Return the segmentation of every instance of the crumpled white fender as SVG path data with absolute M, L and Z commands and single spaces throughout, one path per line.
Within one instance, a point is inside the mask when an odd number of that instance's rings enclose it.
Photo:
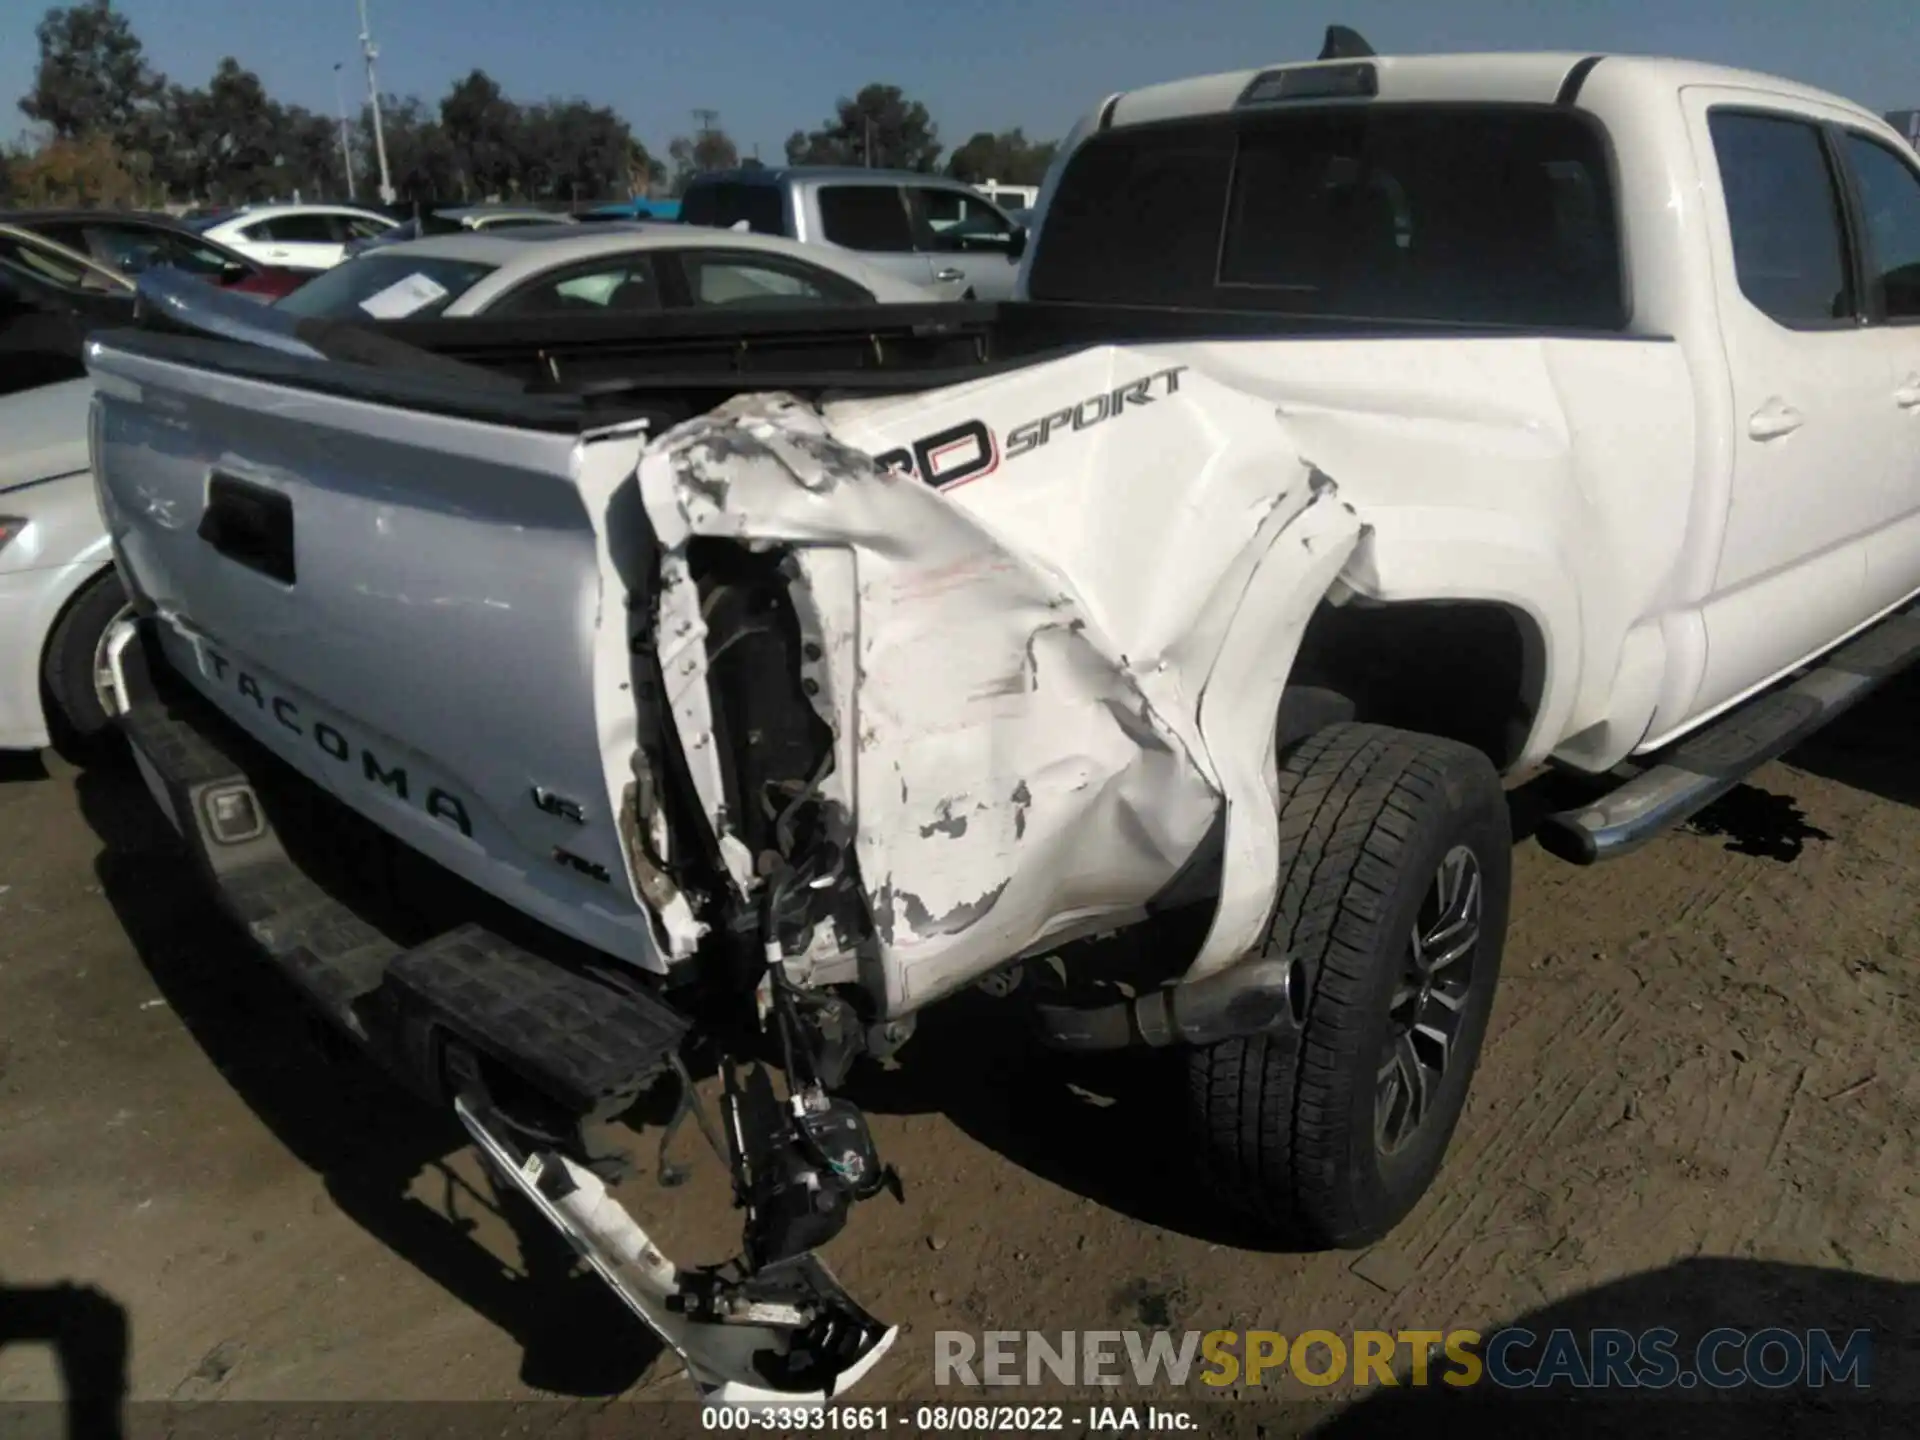
M 904 1014 L 1020 955 L 1131 919 L 1182 870 L 1225 808 L 1224 892 L 1196 976 L 1240 957 L 1260 939 L 1278 870 L 1272 744 L 1279 695 L 1307 620 L 1364 532 L 1334 484 L 1296 453 L 1273 406 L 1140 349 L 1110 347 L 928 395 L 817 407 L 784 395 L 746 395 L 655 440 L 640 460 L 641 497 L 666 557 L 658 632 L 681 742 L 725 851 L 727 828 L 706 710 L 704 666 L 683 547 L 697 535 L 792 549 L 803 577 L 794 597 L 824 653 L 809 675 L 838 740 L 830 792 L 855 816 L 859 860 L 882 949 L 888 1015 Z M 957 425 L 972 437 L 971 483 L 942 489 L 871 457 L 915 454 L 914 437 L 951 434 Z M 743 888 L 752 883 L 744 855 L 730 869 Z

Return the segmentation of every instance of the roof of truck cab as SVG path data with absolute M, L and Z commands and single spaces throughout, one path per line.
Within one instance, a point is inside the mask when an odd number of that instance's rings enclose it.
M 1360 64 L 1374 67 L 1379 85 L 1373 103 L 1553 103 L 1566 98 L 1589 74 L 1604 73 L 1610 85 L 1623 82 L 1643 88 L 1650 99 L 1692 85 L 1757 89 L 1783 96 L 1846 108 L 1878 122 L 1879 116 L 1850 100 L 1788 79 L 1676 58 L 1570 52 L 1506 52 L 1496 53 L 1358 57 L 1342 60 L 1289 62 L 1174 81 L 1124 92 L 1112 100 L 1106 123 L 1113 128 L 1223 113 L 1233 109 L 1254 78 L 1277 71 Z

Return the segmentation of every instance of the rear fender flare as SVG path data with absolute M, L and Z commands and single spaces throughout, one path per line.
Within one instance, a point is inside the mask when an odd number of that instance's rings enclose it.
M 1281 698 L 1309 620 L 1366 535 L 1354 509 L 1333 495 L 1325 495 L 1269 538 L 1209 669 L 1198 709 L 1198 729 L 1222 797 L 1224 824 L 1219 895 L 1209 933 L 1182 979 L 1187 983 L 1215 974 L 1247 955 L 1259 942 L 1273 907 L 1279 870 L 1280 846 L 1275 746 Z

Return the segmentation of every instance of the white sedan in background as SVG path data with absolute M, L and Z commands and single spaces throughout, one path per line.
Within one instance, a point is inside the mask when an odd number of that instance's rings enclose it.
M 373 248 L 307 283 L 274 306 L 297 316 L 341 320 L 546 316 L 753 308 L 796 308 L 883 303 L 929 304 L 944 298 L 932 290 L 873 269 L 849 253 L 746 232 L 671 224 L 533 226 L 440 236 Z
M 128 604 L 113 568 L 110 545 L 95 498 L 88 451 L 88 418 L 92 382 L 81 377 L 0 397 L 0 598 L 0 750 L 40 748 L 60 729 L 83 741 L 104 730 L 108 720 L 98 685 L 105 635 Z
M 354 242 L 383 235 L 399 223 L 392 217 L 353 207 L 321 205 L 262 204 L 194 223 L 200 233 L 262 264 L 291 270 L 324 271 L 337 265 L 346 257 L 347 247 Z
M 98 681 L 105 636 L 126 605 L 95 496 L 88 449 L 88 421 L 92 388 L 80 362 L 85 332 L 127 323 L 133 313 L 131 282 L 88 257 L 28 230 L 0 224 L 0 750 L 40 748 L 57 736 L 83 742 L 105 731 L 108 721 Z

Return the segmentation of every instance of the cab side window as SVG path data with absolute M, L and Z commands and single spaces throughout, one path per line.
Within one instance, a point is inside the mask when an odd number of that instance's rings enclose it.
M 900 187 L 884 184 L 827 185 L 818 192 L 818 204 L 825 236 L 830 242 L 853 250 L 874 253 L 910 253 L 915 249 L 913 223 Z
M 1709 128 L 1724 193 L 1738 283 L 1743 294 L 1757 308 L 1782 325 L 1792 328 L 1818 327 L 1849 319 L 1855 312 L 1839 192 L 1818 125 L 1795 118 L 1718 109 L 1709 114 Z
M 323 214 L 285 214 L 263 220 L 241 232 L 247 239 L 256 243 L 302 243 L 325 244 L 339 243 L 339 236 L 334 227 L 333 217 Z
M 625 256 L 584 265 L 539 278 L 489 306 L 490 314 L 522 316 L 571 313 L 607 314 L 657 311 L 662 304 L 651 261 L 644 256 Z
M 1848 133 L 1845 142 L 1846 156 L 1855 178 L 1863 212 L 1867 285 L 1874 313 L 1895 322 L 1920 320 L 1920 177 L 1913 164 L 1882 143 L 1860 134 Z
M 958 189 L 930 186 L 908 186 L 908 194 L 927 248 L 937 252 L 1007 251 L 1012 245 L 1016 226 L 991 205 Z

